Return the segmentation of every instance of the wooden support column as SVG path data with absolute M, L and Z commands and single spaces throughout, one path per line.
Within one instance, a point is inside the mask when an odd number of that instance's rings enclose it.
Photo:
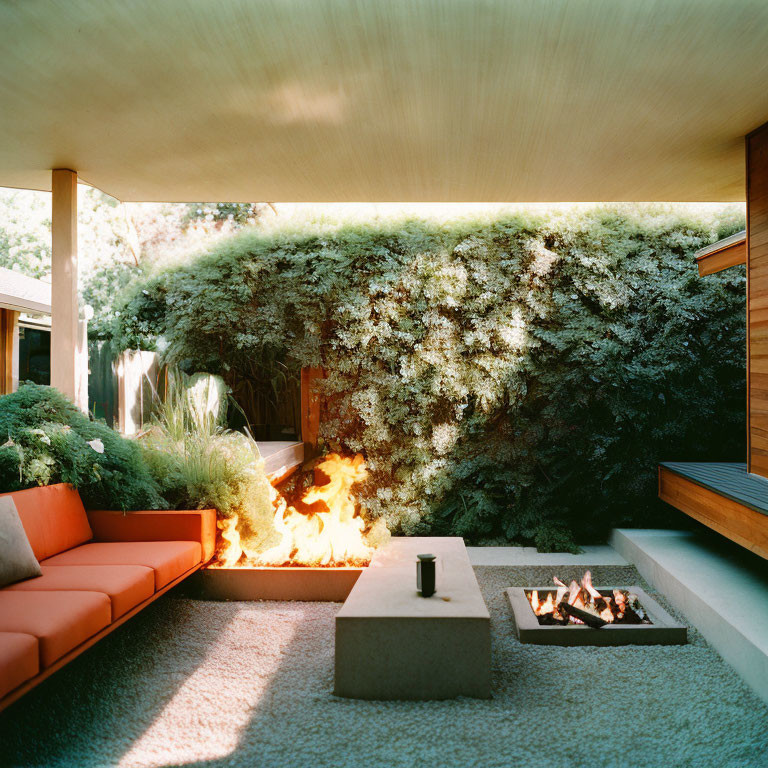
M 768 478 L 768 123 L 746 136 L 747 260 L 747 355 L 748 425 L 748 471 Z
M 314 382 L 325 377 L 324 369 L 320 367 L 306 367 L 301 369 L 301 439 L 305 445 L 305 458 L 310 458 L 315 455 L 318 443 L 320 424 L 320 399 Z
M 78 363 L 78 321 L 79 317 L 78 300 L 77 225 L 77 173 L 67 169 L 52 170 L 52 280 L 51 385 L 76 402 L 82 386 L 79 380 L 81 373 Z
M 17 362 L 18 354 L 18 319 L 19 313 L 10 309 L 0 308 L 0 395 L 8 394 L 14 391 L 18 380 Z

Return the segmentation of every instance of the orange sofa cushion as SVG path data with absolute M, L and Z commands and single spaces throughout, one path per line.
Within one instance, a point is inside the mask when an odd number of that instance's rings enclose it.
M 49 486 L 33 488 L 0 495 L 9 496 L 13 499 L 23 526 L 36 558 L 40 561 L 91 539 L 92 533 L 79 493 L 71 486 L 64 483 Z
M 39 671 L 39 652 L 37 639 L 33 635 L 11 632 L 0 632 L 0 698 L 40 672 Z
M 150 541 L 146 542 L 91 542 L 61 553 L 41 563 L 42 566 L 77 565 L 142 565 L 153 569 L 155 576 L 155 590 L 160 589 L 173 580 L 201 562 L 201 546 L 199 542 L 189 541 Z
M 16 632 L 32 635 L 38 639 L 41 666 L 45 668 L 111 623 L 111 604 L 106 594 L 95 592 L 77 591 L 67 592 L 63 591 L 35 592 L 2 589 L 0 593 L 0 632 Z
M 143 601 L 154 595 L 154 573 L 151 568 L 139 565 L 42 565 L 42 576 L 29 579 L 10 585 L 6 589 L 18 591 L 87 591 L 107 594 L 111 602 L 111 620 L 115 620 Z
M 207 562 L 214 555 L 216 542 L 216 509 L 205 510 L 185 510 L 177 511 L 163 510 L 137 511 L 125 513 L 119 511 L 97 510 L 88 510 L 87 514 L 95 541 L 199 541 L 202 547 L 202 562 Z

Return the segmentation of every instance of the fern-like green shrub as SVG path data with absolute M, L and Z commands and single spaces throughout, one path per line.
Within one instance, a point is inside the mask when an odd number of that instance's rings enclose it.
M 321 435 L 330 449 L 365 453 L 371 476 L 359 492 L 370 514 L 384 515 L 394 533 L 455 533 L 473 540 L 506 540 L 552 548 L 572 548 L 574 540 L 600 540 L 614 525 L 679 523 L 679 516 L 656 501 L 656 465 L 659 460 L 744 460 L 745 271 L 739 268 L 701 279 L 692 260 L 693 251 L 743 226 L 743 214 L 732 209 L 706 213 L 658 206 L 603 206 L 548 214 L 519 213 L 439 224 L 409 220 L 367 226 L 320 223 L 306 230 L 242 235 L 141 284 L 120 309 L 116 338 L 123 348 L 152 347 L 161 336 L 167 360 L 221 375 L 239 393 L 243 379 L 258 385 L 258 368 L 278 360 L 295 373 L 302 366 L 324 367 Z
M 102 422 L 92 421 L 54 388 L 25 383 L 14 393 L 0 397 L 0 491 L 5 492 L 62 482 L 70 483 L 78 489 L 86 507 L 129 510 L 166 508 L 167 504 L 160 494 L 158 485 L 150 473 L 137 444 L 121 436 Z

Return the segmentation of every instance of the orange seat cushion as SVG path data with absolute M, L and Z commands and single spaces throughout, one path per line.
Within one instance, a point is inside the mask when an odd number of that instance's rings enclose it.
M 2 494 L 13 499 L 26 534 L 35 555 L 39 561 L 88 541 L 93 537 L 87 516 L 78 492 L 71 486 L 65 483 Z
M 89 591 L 103 593 L 110 598 L 112 610 L 111 617 L 113 621 L 154 594 L 154 573 L 151 568 L 139 565 L 61 565 L 52 566 L 42 565 L 42 576 L 28 579 L 9 585 L 6 589 L 21 591 Z
M 141 565 L 154 569 L 156 591 L 201 562 L 201 546 L 199 542 L 183 541 L 151 541 L 149 542 L 94 542 L 85 544 L 57 555 L 40 564 L 46 566 L 71 565 Z
M 106 593 L 79 591 L 67 592 L 63 591 L 35 592 L 2 589 L 0 593 L 0 632 L 16 632 L 32 635 L 38 639 L 41 667 L 45 668 L 111 623 L 111 605 Z
M 0 632 L 0 698 L 34 676 L 39 672 L 39 658 L 38 641 L 33 635 L 11 632 Z

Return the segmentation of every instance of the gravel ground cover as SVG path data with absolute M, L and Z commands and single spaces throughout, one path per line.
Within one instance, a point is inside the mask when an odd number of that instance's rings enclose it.
M 464 699 L 446 702 L 363 702 L 333 697 L 333 619 L 339 605 L 323 603 L 217 603 L 164 597 L 0 716 L 0 766 L 95 766 L 306 767 L 423 766 L 619 766 L 768 767 L 768 709 L 693 629 L 687 647 L 562 648 L 519 645 L 514 637 L 503 588 L 550 583 L 551 568 L 481 567 L 475 569 L 492 617 L 493 647 L 493 698 L 486 701 Z M 630 567 L 594 567 L 595 584 L 639 584 L 670 608 Z M 558 569 L 562 579 L 580 576 L 581 569 Z M 361 648 L 360 654 L 374 655 L 376 648 Z

